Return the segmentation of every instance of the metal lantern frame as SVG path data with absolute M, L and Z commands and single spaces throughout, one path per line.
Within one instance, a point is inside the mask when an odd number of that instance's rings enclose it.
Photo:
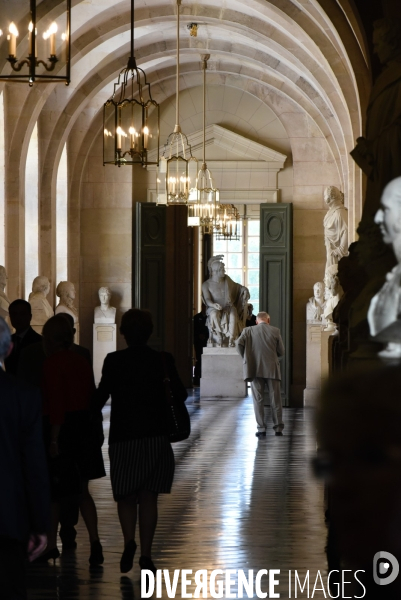
M 195 204 L 189 206 L 188 213 L 188 226 L 197 226 L 201 227 L 204 233 L 213 233 L 216 217 L 216 212 L 219 201 L 219 191 L 215 188 L 212 175 L 210 171 L 207 167 L 206 158 L 206 74 L 207 64 L 210 54 L 202 55 L 203 71 L 203 162 L 196 179 L 196 189 L 197 195 Z
M 16 34 L 9 31 L 7 38 L 9 41 L 9 54 L 6 60 L 11 65 L 12 73 L 0 75 L 0 81 L 20 83 L 28 83 L 30 87 L 35 83 L 64 83 L 69 86 L 71 79 L 71 0 L 65 0 L 66 10 L 66 28 L 63 34 L 63 41 L 65 44 L 65 60 L 61 60 L 57 55 L 56 48 L 56 30 L 49 31 L 45 32 L 44 39 L 49 39 L 50 49 L 49 57 L 45 60 L 37 57 L 36 53 L 38 35 L 37 30 L 37 3 L 40 4 L 37 0 L 29 0 L 31 20 L 28 29 L 28 56 L 19 60 L 16 53 L 16 39 L 20 34 L 13 22 Z M 59 63 L 65 64 L 65 75 L 58 75 L 53 72 L 58 62 Z M 44 67 L 45 73 L 36 73 L 39 66 Z M 28 67 L 27 73 L 22 72 L 24 66 Z
M 176 0 L 177 10 L 177 31 L 176 35 L 177 41 L 176 95 L 176 124 L 173 132 L 169 134 L 160 159 L 157 174 L 157 203 L 167 205 L 188 205 L 197 201 L 196 188 L 191 186 L 192 181 L 195 183 L 197 172 L 197 160 L 192 154 L 192 149 L 187 137 L 182 131 L 179 122 L 179 85 L 180 63 L 180 39 L 179 35 L 180 13 L 181 0 Z
M 143 69 L 137 66 L 134 54 L 134 0 L 131 0 L 131 52 L 127 66 L 120 72 L 117 80 L 114 84 L 113 96 L 104 104 L 103 115 L 103 165 L 112 164 L 120 167 L 127 165 L 139 164 L 143 166 L 158 165 L 160 130 L 160 106 L 152 97 L 150 84 Z M 148 159 L 148 150 L 149 138 L 157 138 L 156 162 Z M 149 111 L 156 110 L 156 132 L 149 129 Z
M 216 211 L 216 217 L 214 234 L 215 240 L 220 240 L 239 241 L 241 236 L 240 233 L 240 215 L 238 209 L 232 204 L 220 204 Z

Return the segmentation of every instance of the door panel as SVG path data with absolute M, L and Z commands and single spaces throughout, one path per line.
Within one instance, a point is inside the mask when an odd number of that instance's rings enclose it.
M 291 329 L 292 317 L 292 204 L 261 203 L 260 226 L 260 310 L 268 312 L 271 318 L 271 324 L 280 329 L 285 349 L 285 356 L 280 362 L 282 378 L 281 386 L 284 404 L 288 406 L 289 400 L 292 350 L 292 333 Z
M 135 242 L 135 278 L 134 301 L 134 307 L 151 310 L 154 324 L 154 330 L 149 341 L 149 346 L 159 351 L 164 349 L 165 335 L 165 326 L 164 311 L 165 305 L 166 273 L 166 206 L 158 206 L 154 203 L 136 203 Z

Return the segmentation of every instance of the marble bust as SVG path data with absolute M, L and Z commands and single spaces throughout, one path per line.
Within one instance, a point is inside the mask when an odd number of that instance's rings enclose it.
M 324 282 L 316 282 L 313 287 L 314 296 L 310 298 L 307 304 L 307 322 L 322 322 L 322 318 L 324 318 L 324 309 L 325 305 L 324 296 Z
M 233 281 L 229 276 L 225 274 L 225 266 L 222 261 L 223 255 L 213 256 L 208 262 L 209 278 L 202 285 L 202 299 L 207 308 L 206 312 L 207 318 L 206 324 L 209 329 L 209 334 L 208 347 L 215 345 L 218 347 L 225 345 L 228 340 L 228 347 L 235 347 L 235 341 L 245 326 L 247 315 L 247 306 L 250 296 L 249 289 Z
M 43 326 L 54 314 L 53 310 L 47 299 L 47 296 L 50 290 L 50 283 L 48 278 L 44 276 L 38 276 L 33 280 L 32 287 L 32 291 L 29 296 L 28 300 L 31 306 L 32 314 L 31 326 L 39 333 L 41 334 Z
M 60 299 L 59 303 L 55 310 L 55 314 L 64 313 L 70 314 L 74 319 L 75 326 L 78 322 L 78 312 L 74 305 L 74 300 L 76 294 L 74 284 L 70 282 L 66 281 L 61 281 L 58 285 L 56 289 L 56 294 Z
M 324 229 L 324 235 L 326 250 L 326 259 L 325 276 L 324 281 L 327 288 L 329 285 L 330 277 L 337 274 L 339 260 L 348 254 L 348 222 L 347 211 L 344 205 L 344 195 L 336 186 L 329 186 L 324 191 L 324 202 L 328 207 L 328 211 L 325 216 L 323 221 Z
M 0 315 L 6 320 L 9 314 L 9 307 L 10 301 L 5 293 L 5 289 L 7 281 L 7 276 L 5 267 L 0 265 Z
M 379 341 L 387 342 L 387 348 L 378 355 L 389 358 L 401 357 L 401 176 L 392 181 L 385 187 L 381 199 L 381 206 L 375 216 L 375 222 L 380 228 L 384 243 L 391 245 L 398 264 L 386 275 L 386 281 L 380 290 L 371 300 L 368 313 L 368 321 L 371 335 Z
M 115 323 L 116 315 L 116 308 L 111 306 L 110 307 L 111 290 L 107 287 L 101 287 L 98 292 L 99 297 L 100 301 L 100 306 L 96 307 L 94 313 L 94 323 Z
M 328 285 L 325 290 L 325 302 L 323 315 L 327 322 L 327 324 L 324 331 L 336 331 L 336 326 L 333 321 L 333 312 L 339 301 L 342 293 L 342 290 L 337 275 L 332 275 L 329 280 Z

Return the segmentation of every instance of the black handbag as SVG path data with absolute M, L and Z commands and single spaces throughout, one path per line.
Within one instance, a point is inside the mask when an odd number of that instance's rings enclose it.
M 175 398 L 172 390 L 170 377 L 168 371 L 165 356 L 163 352 L 161 352 L 161 356 L 164 376 L 163 381 L 165 392 L 165 396 L 168 408 L 168 420 L 169 418 L 168 431 L 169 441 L 172 443 L 181 441 L 187 439 L 191 432 L 191 428 L 190 417 L 184 401 L 181 401 Z

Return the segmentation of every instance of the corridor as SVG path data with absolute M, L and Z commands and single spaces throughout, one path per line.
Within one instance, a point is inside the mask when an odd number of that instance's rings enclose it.
M 256 439 L 252 399 L 205 401 L 192 396 L 187 402 L 192 421 L 192 433 L 189 440 L 174 445 L 176 472 L 172 495 L 159 497 L 159 523 L 155 538 L 153 558 L 157 569 L 169 569 L 172 578 L 174 569 L 206 570 L 222 569 L 245 570 L 280 569 L 279 584 L 275 590 L 283 598 L 288 598 L 288 571 L 296 569 L 302 581 L 309 568 L 313 583 L 317 572 L 326 573 L 326 563 L 324 551 L 326 531 L 323 510 L 323 486 L 314 479 L 310 469 L 310 460 L 315 447 L 312 412 L 300 409 L 284 409 L 285 426 L 284 437 L 275 437 L 272 429 L 264 439 Z M 30 567 L 28 575 L 29 600 L 61 599 L 126 600 L 141 597 L 138 555 L 135 559 L 133 571 L 122 577 L 118 569 L 123 543 L 109 481 L 108 477 L 90 484 L 99 514 L 99 528 L 105 559 L 103 567 L 89 570 L 89 543 L 82 520 L 78 526 L 78 550 L 66 552 L 52 565 Z M 104 409 L 106 438 L 110 407 Z M 262 590 L 268 593 L 268 577 L 262 577 Z M 106 442 L 103 449 L 108 470 L 107 446 Z M 323 592 L 315 592 L 313 598 L 324 598 Z M 187 590 L 193 594 L 195 587 L 194 580 Z M 163 583 L 163 599 L 168 597 Z M 175 598 L 182 598 L 179 587 Z

